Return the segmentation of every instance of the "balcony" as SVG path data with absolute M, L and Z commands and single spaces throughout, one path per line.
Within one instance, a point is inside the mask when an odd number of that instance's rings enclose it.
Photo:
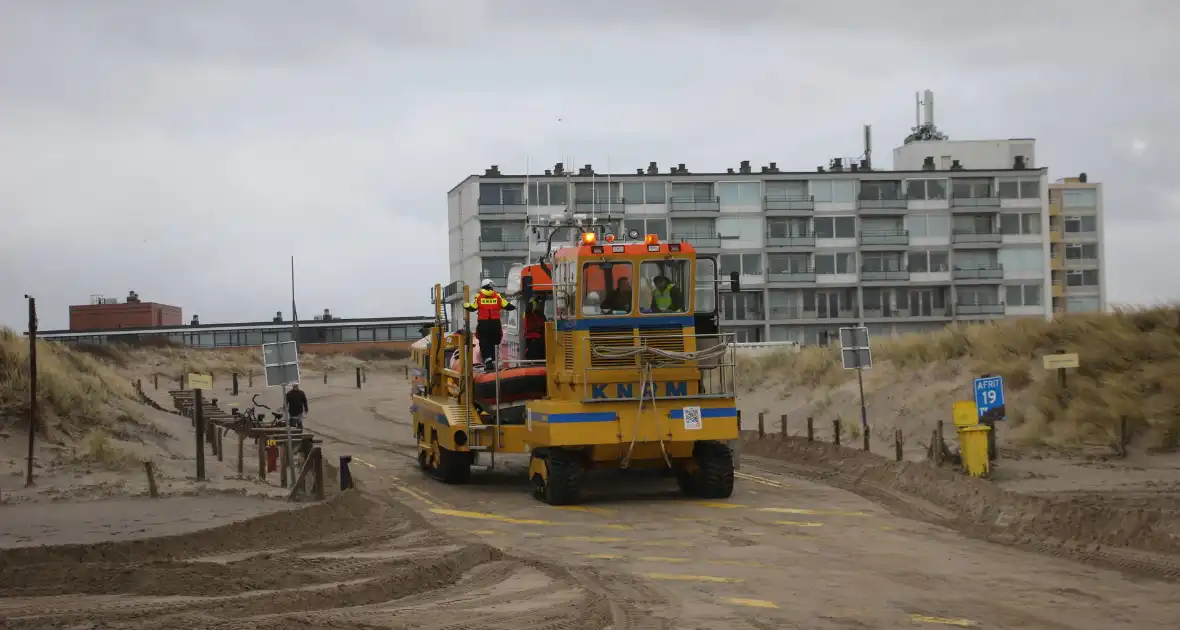
M 800 305 L 781 307 L 769 307 L 769 320 L 855 320 L 859 318 L 858 310 L 854 304 L 848 308 L 835 311 L 826 308 L 814 309 L 804 309 Z
M 970 266 L 955 266 L 952 276 L 954 280 L 980 281 L 985 280 L 1002 280 L 1004 276 L 1003 270 L 1003 266 L 999 264 L 988 264 L 990 265 Z
M 763 198 L 763 208 L 769 216 L 810 215 L 814 213 L 815 205 L 814 198 L 810 196 L 798 196 L 768 195 Z
M 527 252 L 529 248 L 529 242 L 528 238 L 524 236 L 516 237 L 505 236 L 498 239 L 488 239 L 480 238 L 479 243 L 479 248 L 481 252 Z
M 1050 269 L 1056 271 L 1064 269 L 1063 261 L 1063 257 L 1059 254 L 1053 254 L 1050 259 Z
M 767 232 L 766 237 L 766 247 L 772 247 L 795 248 L 814 248 L 816 244 L 816 238 L 814 234 L 781 235 L 775 236 L 773 232 Z
M 1099 260 L 1095 258 L 1087 258 L 1075 259 L 1067 258 L 1065 261 L 1065 269 L 1089 269 L 1098 268 Z M 1055 267 L 1056 269 L 1060 269 L 1060 267 Z
M 900 216 L 905 214 L 908 202 L 905 196 L 899 193 L 895 195 L 885 195 L 869 196 L 861 195 L 858 199 L 858 206 L 862 215 L 890 216 Z
M 910 278 L 910 272 L 906 269 L 891 269 L 887 270 L 877 269 L 869 269 L 862 267 L 860 276 L 862 281 L 908 281 Z
M 950 203 L 951 213 L 962 212 L 999 211 L 1001 204 L 999 196 L 985 197 L 964 197 L 951 195 Z
M 946 318 L 950 317 L 950 309 L 946 308 L 923 307 L 909 308 L 872 308 L 866 307 L 864 314 L 864 319 L 896 319 L 919 318 Z
M 804 283 L 815 282 L 817 278 L 816 272 L 813 267 L 804 269 L 790 270 L 777 272 L 771 271 L 766 274 L 766 281 L 769 283 Z
M 480 219 L 501 219 L 522 220 L 526 218 L 527 212 L 527 207 L 523 201 L 518 203 L 500 203 L 498 200 L 494 202 L 488 200 L 480 199 L 478 203 L 478 213 Z
M 720 212 L 720 204 L 719 197 L 704 198 L 694 197 L 671 197 L 669 200 L 669 212 L 684 214 L 693 213 L 701 213 L 710 214 Z
M 998 247 L 1002 243 L 1003 235 L 999 232 L 980 232 L 968 230 L 952 230 L 952 242 L 954 245 L 971 247 Z
M 1062 282 L 1054 281 L 1052 284 L 1052 296 L 1056 298 L 1060 298 L 1064 297 L 1065 293 L 1065 287 Z
M 720 248 L 721 236 L 716 233 L 672 233 L 672 242 L 683 242 L 691 244 L 695 247 L 700 248 Z
M 604 197 L 594 200 L 575 200 L 574 205 L 574 212 L 579 213 L 592 214 L 598 216 L 618 216 L 620 217 L 624 215 L 624 200 L 620 197 L 613 197 L 611 198 Z
M 988 303 L 980 304 L 957 304 L 955 308 L 955 314 L 961 316 L 998 315 L 1002 315 L 1006 312 L 1004 303 Z
M 863 246 L 899 246 L 903 247 L 908 245 L 910 241 L 909 232 L 901 227 L 897 229 L 871 230 L 862 230 L 860 234 L 860 244 Z
M 1051 199 L 1049 203 L 1048 214 L 1050 217 L 1054 217 L 1062 215 L 1062 203 L 1060 199 Z

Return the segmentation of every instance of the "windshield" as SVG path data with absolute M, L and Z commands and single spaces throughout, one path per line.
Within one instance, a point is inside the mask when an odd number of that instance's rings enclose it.
M 583 267 L 582 292 L 582 314 L 590 316 L 622 316 L 631 314 L 633 297 L 633 266 L 626 262 L 614 263 L 605 261 L 588 263 Z
M 712 313 L 716 311 L 717 303 L 716 297 L 717 291 L 717 284 L 716 261 L 709 258 L 698 258 L 696 265 L 696 278 L 695 311 L 699 313 Z
M 682 259 L 643 262 L 641 266 L 640 293 L 640 312 L 645 313 L 684 313 L 688 311 L 686 299 L 691 292 L 690 271 L 690 261 Z

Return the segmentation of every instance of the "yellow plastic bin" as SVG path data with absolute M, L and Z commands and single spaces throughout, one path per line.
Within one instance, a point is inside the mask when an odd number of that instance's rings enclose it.
M 990 464 L 988 456 L 988 434 L 991 429 L 985 425 L 975 425 L 958 427 L 958 433 L 960 445 L 960 454 L 964 468 L 969 475 L 977 477 L 986 476 L 990 471 Z

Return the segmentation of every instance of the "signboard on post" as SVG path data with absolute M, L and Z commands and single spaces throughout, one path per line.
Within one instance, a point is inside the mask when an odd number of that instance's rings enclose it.
M 195 373 L 188 373 L 187 378 L 189 389 L 196 390 L 212 390 L 213 386 L 212 375 Z
M 983 418 L 988 412 L 994 409 L 1001 408 L 1005 405 L 1003 386 L 1003 378 L 999 376 L 989 376 L 975 379 L 973 383 L 974 396 L 979 418 Z
M 871 355 L 868 332 L 866 327 L 847 327 L 839 329 L 842 364 L 844 369 L 867 369 L 872 367 Z
M 1063 369 L 1074 368 L 1078 368 L 1080 364 L 1078 353 L 1067 353 L 1065 354 L 1056 354 L 1043 356 L 1043 366 L 1045 370 Z
M 292 341 L 262 344 L 266 383 L 267 387 L 285 386 L 300 383 L 300 377 L 299 367 L 296 343 Z

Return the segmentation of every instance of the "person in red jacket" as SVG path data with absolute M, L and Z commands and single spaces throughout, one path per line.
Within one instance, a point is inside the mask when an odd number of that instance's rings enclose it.
M 527 307 L 523 322 L 524 326 L 525 354 L 525 360 L 545 360 L 544 332 L 545 320 L 543 303 L 542 299 L 533 299 Z
M 477 313 L 476 335 L 483 360 L 486 368 L 490 369 L 498 357 L 497 349 L 501 342 L 503 334 L 501 319 L 501 311 L 506 310 L 515 310 L 515 306 L 507 301 L 503 296 L 496 291 L 493 281 L 487 278 L 482 284 L 481 289 L 471 301 L 463 306 L 466 310 Z

